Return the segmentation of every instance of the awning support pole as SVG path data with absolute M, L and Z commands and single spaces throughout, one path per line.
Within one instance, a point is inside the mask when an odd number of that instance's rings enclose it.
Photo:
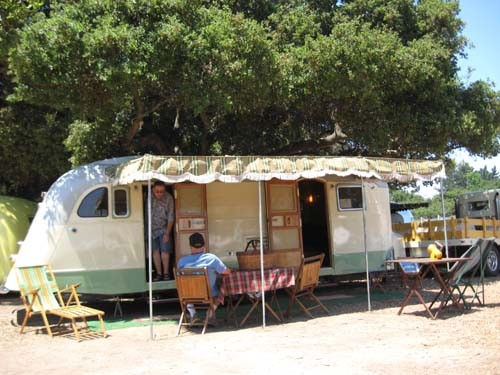
M 369 265 L 367 245 L 366 221 L 366 200 L 365 187 L 363 177 L 361 177 L 362 197 L 362 205 L 363 209 L 362 211 L 364 243 L 365 259 L 366 275 L 367 291 L 367 295 L 368 311 L 371 311 L 371 307 L 370 284 L 370 280 Z
M 260 249 L 260 253 L 261 283 L 262 313 L 262 325 L 264 329 L 266 326 L 265 302 L 264 283 L 264 269 L 263 246 L 263 219 L 262 214 L 263 216 L 262 207 L 262 186 L 261 188 L 262 183 L 260 180 L 258 183 L 258 191 L 259 199 L 258 197 L 259 207 L 259 227 Z
M 148 263 L 149 285 L 149 304 L 150 326 L 150 340 L 154 340 L 153 319 L 153 312 L 152 289 L 152 207 L 151 184 L 151 177 L 148 180 Z
M 448 258 L 449 256 L 448 245 L 447 228 L 446 213 L 444 197 L 444 180 L 441 176 L 440 181 L 440 188 L 441 198 L 443 217 L 443 227 L 444 233 L 445 247 L 446 257 Z M 447 265 L 447 270 L 449 271 L 450 266 L 448 262 Z

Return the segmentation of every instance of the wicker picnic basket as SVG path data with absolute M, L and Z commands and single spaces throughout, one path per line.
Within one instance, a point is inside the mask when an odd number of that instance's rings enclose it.
M 236 252 L 239 268 L 241 270 L 249 270 L 260 269 L 260 252 L 253 250 L 251 251 Z M 277 264 L 279 254 L 271 252 L 264 252 L 263 256 L 264 258 L 264 268 L 271 268 L 276 266 Z
M 263 258 L 264 260 L 264 268 L 283 267 L 292 267 L 297 270 L 300 265 L 302 258 L 302 252 L 300 249 L 278 250 L 268 250 L 267 243 L 264 246 Z M 260 241 L 256 240 L 250 240 L 247 244 L 245 251 L 239 252 L 236 253 L 239 267 L 240 270 L 253 270 L 260 269 Z

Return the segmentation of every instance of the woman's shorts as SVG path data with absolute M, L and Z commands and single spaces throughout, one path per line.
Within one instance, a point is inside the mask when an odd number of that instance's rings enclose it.
M 172 236 L 170 236 L 169 241 L 165 243 L 164 241 L 163 243 L 163 238 L 164 234 L 162 234 L 158 236 L 153 238 L 152 244 L 153 246 L 152 250 L 155 251 L 159 250 L 161 252 L 165 252 L 171 254 L 173 251 L 172 240 Z

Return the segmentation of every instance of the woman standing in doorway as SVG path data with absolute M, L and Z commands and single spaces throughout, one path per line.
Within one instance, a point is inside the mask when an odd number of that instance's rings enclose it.
M 152 241 L 153 259 L 156 271 L 153 281 L 170 280 L 171 278 L 169 271 L 170 259 L 173 249 L 171 234 L 174 222 L 174 204 L 173 197 L 166 191 L 166 187 L 164 183 L 160 181 L 156 181 L 153 186 L 152 213 Z

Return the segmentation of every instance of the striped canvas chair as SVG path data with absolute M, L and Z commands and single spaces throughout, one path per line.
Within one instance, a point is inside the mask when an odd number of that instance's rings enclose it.
M 58 327 L 65 319 L 70 320 L 72 328 L 78 341 L 81 339 L 81 334 L 77 326 L 76 322 L 79 318 L 88 330 L 87 318 L 96 317 L 100 320 L 102 336 L 106 338 L 106 333 L 103 318 L 104 312 L 99 310 L 81 305 L 76 290 L 79 284 L 72 285 L 64 289 L 59 289 L 53 273 L 49 267 L 44 264 L 39 266 L 17 267 L 17 277 L 21 298 L 25 306 L 26 312 L 21 328 L 20 333 L 24 333 L 25 327 L 29 318 L 36 314 L 41 314 L 47 331 L 51 337 L 53 334 L 47 315 L 51 314 L 59 317 Z M 69 293 L 66 303 L 63 299 L 62 293 Z
M 484 277 L 488 254 L 492 246 L 494 246 L 494 239 L 483 239 L 479 238 L 466 252 L 462 254 L 461 258 L 471 258 L 467 261 L 462 263 L 456 263 L 443 277 L 447 283 L 452 293 L 456 291 L 458 293 L 458 297 L 463 303 L 466 308 L 470 309 L 473 302 L 477 300 L 480 305 L 484 305 Z M 472 293 L 472 297 L 470 301 L 466 301 L 466 291 L 470 289 Z M 442 289 L 431 303 L 431 308 L 442 293 Z M 452 297 L 448 296 L 443 305 L 446 305 Z

